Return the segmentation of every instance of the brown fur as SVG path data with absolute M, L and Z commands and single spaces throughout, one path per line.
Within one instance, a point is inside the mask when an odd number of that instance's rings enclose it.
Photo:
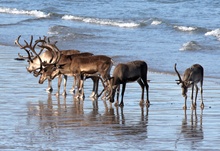
M 183 75 L 183 78 L 181 78 L 181 77 L 178 71 L 177 72 L 176 63 L 174 67 L 174 68 L 179 78 L 180 79 L 175 81 L 178 81 L 177 84 L 181 84 L 182 92 L 182 94 L 185 98 L 185 103 L 183 108 L 186 109 L 187 107 L 186 102 L 187 98 L 187 94 L 188 88 L 192 87 L 191 97 L 192 103 L 192 109 L 195 109 L 196 107 L 196 103 L 198 91 L 198 88 L 197 83 L 201 82 L 200 83 L 201 93 L 201 108 L 204 108 L 203 97 L 202 95 L 203 91 L 203 84 L 204 70 L 202 66 L 198 64 L 195 64 L 191 66 L 192 67 L 186 69 Z M 196 93 L 195 100 L 193 103 L 193 95 L 194 87 L 196 88 Z
M 121 100 L 120 105 L 120 106 L 124 106 L 123 100 L 126 83 L 131 82 L 137 81 L 141 87 L 142 89 L 141 103 L 143 103 L 144 99 L 144 86 L 146 89 L 147 99 L 146 104 L 149 105 L 149 96 L 148 94 L 149 86 L 147 82 L 147 69 L 148 71 L 147 63 L 143 61 L 138 60 L 136 61 L 129 62 L 125 64 L 119 64 L 115 67 L 111 81 L 111 91 L 112 93 L 110 97 L 110 102 L 114 102 L 114 98 L 116 89 L 118 89 L 117 97 L 117 101 L 116 104 L 118 104 L 118 103 L 120 84 L 122 84 Z

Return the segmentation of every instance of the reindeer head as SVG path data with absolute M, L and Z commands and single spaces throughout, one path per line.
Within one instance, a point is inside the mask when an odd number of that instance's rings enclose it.
M 107 97 L 107 101 L 108 99 L 112 104 L 114 101 L 114 100 L 116 89 L 119 87 L 116 85 L 114 85 L 114 77 L 110 77 L 109 81 L 110 81 L 109 85 L 107 85 L 107 90 L 108 88 L 109 93 Z
M 25 40 L 24 39 L 25 45 L 22 46 L 19 41 L 19 40 L 21 36 L 20 36 L 16 39 L 15 44 L 16 44 L 22 49 L 23 49 L 27 52 L 28 56 L 29 57 L 24 57 L 19 54 L 18 54 L 20 58 L 27 59 L 29 63 L 29 66 L 27 67 L 27 71 L 31 73 L 32 72 L 34 72 L 34 76 L 36 77 L 39 75 L 41 75 L 39 82 L 41 84 L 47 79 L 53 79 L 55 76 L 54 77 L 52 73 L 57 74 L 53 72 L 56 70 L 56 64 L 59 62 L 60 58 L 60 52 L 58 48 L 55 46 L 56 42 L 54 43 L 50 43 L 49 37 L 46 42 L 46 37 L 44 37 L 44 39 L 39 38 L 38 41 L 37 39 L 33 45 L 33 36 L 31 36 L 30 44 Z M 40 56 L 40 55 L 45 48 L 49 54 L 50 54 L 47 59 L 47 61 L 43 60 L 43 57 L 45 60 L 45 56 Z M 39 53 L 36 52 L 35 47 L 37 46 L 41 49 Z M 38 44 L 41 43 L 41 45 Z M 35 56 L 32 55 L 35 54 Z
M 34 42 L 36 43 L 33 43 L 33 37 L 32 35 L 29 43 L 25 40 L 24 39 L 25 45 L 20 44 L 19 40 L 20 40 L 21 35 L 15 40 L 15 44 L 19 46 L 19 47 L 27 52 L 28 56 L 26 57 L 23 56 L 18 53 L 18 56 L 22 59 L 24 59 L 28 61 L 29 65 L 27 68 L 27 71 L 30 73 L 34 71 L 39 69 L 40 67 L 40 61 L 38 56 L 37 58 L 37 55 L 39 55 L 40 55 L 43 50 L 42 48 L 39 53 L 37 54 L 35 49 L 36 49 L 36 47 L 39 43 L 46 42 L 46 37 L 44 37 L 44 39 L 39 38 L 39 39 Z M 33 53 L 36 54 L 36 55 L 35 57 L 33 54 Z
M 193 81 L 192 81 L 189 79 L 190 75 L 190 68 L 186 69 L 185 74 L 184 72 L 183 80 L 181 77 L 178 71 L 177 70 L 176 65 L 178 64 L 175 64 L 174 68 L 177 74 L 179 79 L 177 81 L 176 79 L 178 86 L 180 83 L 182 90 L 182 94 L 185 98 L 186 97 L 188 88 L 192 85 Z
M 54 65 L 49 65 L 47 66 L 40 71 L 41 77 L 40 75 L 39 83 L 42 84 L 43 84 L 43 82 L 47 79 L 52 80 L 54 77 L 52 75 L 55 70 L 56 70 L 56 66 Z
M 37 74 L 37 75 L 41 74 L 39 81 L 40 85 L 41 84 L 47 79 L 52 80 L 58 75 L 60 70 L 58 69 L 62 67 L 62 65 L 58 65 L 58 63 L 60 59 L 61 55 L 59 49 L 54 45 L 56 44 L 44 44 L 39 47 L 45 48 L 49 50 L 49 52 L 50 50 L 52 55 L 53 53 L 51 60 L 53 60 L 54 58 L 52 57 L 56 56 L 55 57 L 55 61 L 51 63 L 43 62 L 42 61 L 39 55 L 36 54 L 40 61 L 40 70 Z

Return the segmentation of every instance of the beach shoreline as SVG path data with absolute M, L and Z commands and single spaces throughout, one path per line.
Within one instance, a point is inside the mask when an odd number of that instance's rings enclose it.
M 67 97 L 60 96 L 58 99 L 55 95 L 57 88 L 57 78 L 52 83 L 54 90 L 52 94 L 48 94 L 45 90 L 47 86 L 47 81 L 43 84 L 38 84 L 38 79 L 31 74 L 27 73 L 25 69 L 27 62 L 13 60 L 17 54 L 17 50 L 12 47 L 6 51 L 1 51 L 2 55 L 1 62 L 6 64 L 1 71 L 0 77 L 2 85 L 0 87 L 2 94 L 0 98 L 2 104 L 0 108 L 0 114 L 2 117 L 0 120 L 1 126 L 0 139 L 2 140 L 0 144 L 0 149 L 37 149 L 41 148 L 45 150 L 77 149 L 88 150 L 98 149 L 99 150 L 104 148 L 108 150 L 121 149 L 132 150 L 136 149 L 141 150 L 145 149 L 154 150 L 218 150 L 220 146 L 218 142 L 220 134 L 216 133 L 219 129 L 220 104 L 219 103 L 219 84 L 213 79 L 208 79 L 204 78 L 204 89 L 203 93 L 205 106 L 204 110 L 200 110 L 200 92 L 198 95 L 197 110 L 190 110 L 191 100 L 189 96 L 187 101 L 187 110 L 183 111 L 184 98 L 181 94 L 181 87 L 175 83 L 177 76 L 173 74 L 168 74 L 153 72 L 148 72 L 149 86 L 149 93 L 150 107 L 143 106 L 139 106 L 139 102 L 141 97 L 141 89 L 138 82 L 128 83 L 125 91 L 123 108 L 117 107 L 107 101 L 104 101 L 99 98 L 97 101 L 93 101 L 89 98 L 92 88 L 92 81 L 88 79 L 85 82 L 85 101 L 77 101 L 69 91 L 72 85 L 72 78 L 68 78 L 67 87 Z M 191 88 L 187 93 L 190 97 Z M 102 90 L 101 84 L 99 90 Z M 97 143 L 93 143 L 95 139 Z

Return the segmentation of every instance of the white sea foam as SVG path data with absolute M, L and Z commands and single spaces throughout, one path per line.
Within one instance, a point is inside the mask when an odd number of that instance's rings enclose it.
M 47 14 L 41 11 L 35 10 L 29 10 L 31 11 L 23 10 L 19 10 L 15 8 L 10 8 L 0 7 L 0 13 L 7 13 L 11 14 L 26 15 L 30 15 L 34 16 L 38 18 L 45 18 L 50 16 L 50 14 Z
M 220 29 L 219 28 L 214 30 L 213 30 L 205 33 L 205 36 L 213 36 L 218 38 L 219 41 L 220 39 Z
M 162 21 L 161 21 L 156 20 L 152 21 L 151 25 L 158 25 L 162 23 Z
M 115 26 L 129 28 L 138 27 L 140 24 L 132 22 L 115 21 L 108 19 L 103 19 L 93 18 L 85 17 L 81 17 L 70 15 L 64 15 L 62 18 L 62 19 L 67 20 L 71 20 L 82 21 L 88 23 L 92 23 L 96 24 L 105 25 Z
M 195 41 L 189 41 L 191 42 L 184 43 L 180 49 L 178 50 L 183 51 L 187 50 L 190 51 L 200 50 L 201 48 L 201 46 Z
M 193 31 L 197 29 L 197 27 L 193 27 L 181 26 L 174 26 L 174 28 L 179 30 L 182 31 Z

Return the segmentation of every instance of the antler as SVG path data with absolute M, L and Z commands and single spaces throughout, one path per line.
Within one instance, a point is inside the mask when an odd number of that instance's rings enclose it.
M 178 65 L 175 63 L 174 68 L 179 78 L 180 79 L 175 81 L 179 81 L 176 83 L 178 84 L 182 83 L 182 80 L 180 75 L 178 71 L 177 70 L 176 66 Z
M 29 59 L 29 57 L 22 56 L 19 52 L 18 54 L 19 58 L 24 59 Z M 34 57 L 32 53 L 30 53 L 31 58 Z
M 42 43 L 42 45 L 37 45 L 40 47 L 44 49 L 44 48 L 50 51 L 52 55 L 52 56 L 51 60 L 47 63 L 44 64 L 46 65 L 53 64 L 57 64 L 59 62 L 61 55 L 60 51 L 55 44 L 57 43 L 57 41 L 54 43 L 53 44 L 49 43 L 50 41 L 49 42 L 49 37 L 48 39 L 48 43 Z M 54 59 L 54 55 L 56 57 L 53 63 L 52 60 Z
M 37 68 L 41 70 L 37 72 L 35 69 L 34 76 L 38 76 L 42 70 L 44 68 L 41 66 L 55 65 L 59 62 L 61 55 L 59 50 L 56 46 L 55 44 L 56 42 L 54 44 L 50 44 L 49 41 L 50 42 L 48 38 L 48 43 L 47 43 L 43 42 L 42 45 L 37 45 L 43 49 L 45 48 L 46 49 L 50 51 L 52 55 L 52 57 L 50 61 L 48 62 L 42 62 L 42 61 L 39 55 L 33 50 L 34 54 L 39 58 L 40 62 L 40 68 Z M 53 61 L 54 56 L 56 56 L 55 61 L 51 63 L 52 59 Z M 38 42 L 42 42 L 42 40 L 38 40 Z
M 20 34 L 16 40 L 15 39 L 15 44 L 19 46 L 20 48 L 25 50 L 27 52 L 28 56 L 29 57 L 25 57 L 21 56 L 18 52 L 18 56 L 21 58 L 31 60 L 29 61 L 33 62 L 32 58 L 30 58 L 34 56 L 31 54 L 30 53 L 29 49 L 28 51 L 27 48 L 32 49 L 34 48 L 30 45 L 32 45 L 33 37 L 32 35 L 31 38 L 30 44 L 26 43 L 28 42 L 24 40 L 24 41 L 26 45 L 22 46 L 19 41 L 21 36 Z
M 30 51 L 31 50 L 32 52 L 35 51 L 35 47 L 36 47 L 38 43 L 43 42 L 41 43 L 46 43 L 46 36 L 44 36 L 44 40 L 43 38 L 42 40 L 40 36 L 39 39 L 35 41 L 34 45 L 32 47 L 33 41 L 33 36 L 32 34 L 31 39 L 29 45 L 28 42 L 25 40 L 24 39 L 25 45 L 21 45 L 19 41 L 21 36 L 20 34 L 16 40 L 15 39 L 15 44 L 17 44 L 20 48 L 25 50 L 27 52 L 28 56 L 29 57 L 25 57 L 19 54 L 21 53 L 18 53 L 18 56 L 23 59 L 27 59 L 31 61 L 31 63 L 33 59 L 32 58 L 36 57 L 34 56 L 33 55 Z M 42 48 L 38 54 L 39 55 L 42 53 L 43 49 Z

